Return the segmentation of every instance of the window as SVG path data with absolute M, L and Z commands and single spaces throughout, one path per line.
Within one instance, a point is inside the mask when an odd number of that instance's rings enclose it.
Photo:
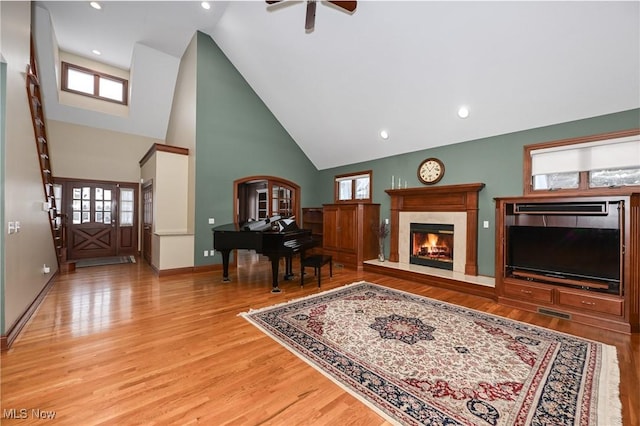
M 66 62 L 62 62 L 62 79 L 61 86 L 62 90 L 94 98 L 127 105 L 128 80 L 124 79 L 97 71 L 75 65 Z
M 561 192 L 570 195 L 587 193 L 628 193 L 632 187 L 640 187 L 640 131 L 633 130 L 573 139 L 524 146 L 524 195 L 541 194 L 546 191 Z
M 293 210 L 292 200 L 293 194 L 293 190 L 287 187 L 274 184 L 272 187 L 272 207 L 271 211 L 272 215 L 279 215 L 284 218 L 288 218 L 294 215 Z
M 335 178 L 335 202 L 352 202 L 356 201 L 361 202 L 371 202 L 371 171 L 366 171 L 351 174 L 337 175 Z
M 133 226 L 134 222 L 134 190 L 129 188 L 120 188 L 120 226 Z

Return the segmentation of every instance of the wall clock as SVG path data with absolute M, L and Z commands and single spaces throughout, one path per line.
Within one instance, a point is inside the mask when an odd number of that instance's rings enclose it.
M 420 164 L 417 171 L 417 175 L 420 182 L 424 184 L 434 184 L 438 182 L 442 179 L 444 175 L 445 169 L 444 165 L 442 161 L 436 158 L 428 158 L 423 161 Z

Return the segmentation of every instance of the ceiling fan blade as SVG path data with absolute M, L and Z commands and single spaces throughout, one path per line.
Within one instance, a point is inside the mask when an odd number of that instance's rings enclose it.
M 309 0 L 307 4 L 306 18 L 305 27 L 306 30 L 313 30 L 314 28 L 315 17 L 316 9 L 316 1 L 314 0 Z
M 352 12 L 356 9 L 357 5 L 357 1 L 333 1 L 329 0 L 328 3 L 334 4 L 334 5 L 350 12 Z

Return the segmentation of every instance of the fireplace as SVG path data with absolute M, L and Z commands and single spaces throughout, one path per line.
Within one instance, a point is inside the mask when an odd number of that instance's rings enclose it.
M 449 270 L 453 270 L 454 246 L 454 225 L 435 223 L 410 223 L 409 254 L 409 263 Z
M 390 220 L 391 224 L 389 261 L 409 264 L 408 243 L 409 223 L 451 223 L 455 224 L 456 252 L 453 271 L 472 276 L 478 276 L 477 253 L 478 225 L 478 192 L 484 187 L 483 183 L 434 186 L 426 187 L 385 190 L 391 198 Z M 409 219 L 405 227 L 404 218 Z M 456 221 L 458 215 L 462 216 Z

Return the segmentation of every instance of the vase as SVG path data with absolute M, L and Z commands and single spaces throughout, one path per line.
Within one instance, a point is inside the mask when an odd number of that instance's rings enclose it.
M 383 262 L 385 261 L 384 246 L 384 240 L 383 238 L 379 238 L 379 249 L 378 260 L 379 262 Z

